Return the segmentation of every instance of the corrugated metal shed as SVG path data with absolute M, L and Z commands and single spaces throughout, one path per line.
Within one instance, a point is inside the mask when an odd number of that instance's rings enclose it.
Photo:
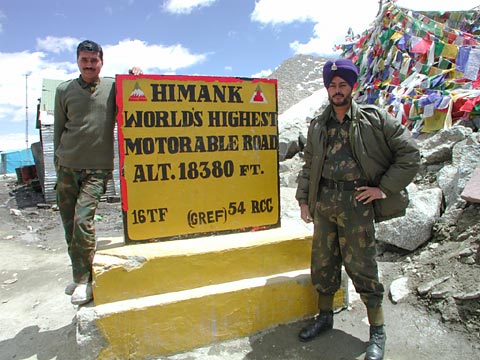
M 39 115 L 37 118 L 37 129 L 40 129 L 41 125 L 53 124 L 53 119 L 55 100 L 55 93 L 56 87 L 64 80 L 43 79 L 42 86 L 42 92 L 40 100 L 39 109 Z
M 37 169 L 45 200 L 48 203 L 56 203 L 56 193 L 54 189 L 56 178 L 56 174 L 54 166 L 53 141 L 53 131 L 54 115 L 55 95 L 56 87 L 64 80 L 43 79 L 42 90 L 42 95 L 40 100 L 38 117 L 37 118 L 37 126 L 40 130 L 40 134 L 43 156 L 43 163 L 39 172 Z M 119 179 L 117 135 L 115 129 L 115 151 L 113 179 L 109 182 L 107 192 L 102 200 L 109 196 L 120 195 L 120 189 L 115 185 L 120 183 Z
M 40 129 L 40 135 L 41 147 L 43 155 L 43 160 L 40 167 L 37 171 L 44 196 L 45 201 L 48 203 L 56 203 L 56 193 L 54 188 L 56 180 L 56 174 L 53 162 L 53 124 L 54 116 L 55 94 L 56 87 L 63 81 L 61 80 L 43 79 L 42 87 L 42 91 L 37 119 L 37 128 Z

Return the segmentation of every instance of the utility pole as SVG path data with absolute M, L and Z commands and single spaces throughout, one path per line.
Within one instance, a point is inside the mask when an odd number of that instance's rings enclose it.
M 29 74 L 27 72 L 25 75 L 25 97 L 26 95 L 25 104 L 26 104 L 25 109 L 26 113 L 25 114 L 26 118 L 24 119 L 26 120 L 25 135 L 26 148 L 27 150 L 29 146 L 28 135 L 28 78 Z

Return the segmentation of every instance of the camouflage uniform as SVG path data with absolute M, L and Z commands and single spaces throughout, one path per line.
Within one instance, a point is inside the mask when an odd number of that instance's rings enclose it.
M 341 125 L 335 118 L 333 112 L 327 123 L 327 147 L 322 172 L 322 179 L 314 214 L 314 229 L 311 266 L 312 280 L 320 294 L 332 295 L 340 288 L 342 262 L 357 291 L 368 308 L 377 308 L 381 306 L 383 297 L 384 289 L 378 278 L 378 267 L 375 259 L 376 251 L 376 245 L 374 233 L 374 212 L 372 203 L 366 205 L 356 200 L 354 187 L 368 184 L 366 180 L 362 178 L 362 172 L 354 158 L 349 141 L 350 118 L 346 115 L 345 120 Z M 346 189 L 342 188 L 342 184 L 350 184 Z
M 57 169 L 57 182 L 56 186 L 57 194 L 57 201 L 62 219 L 69 254 L 72 264 L 73 280 L 77 283 L 86 283 L 92 281 L 92 266 L 96 245 L 94 222 L 94 218 L 98 203 L 100 200 L 101 196 L 105 194 L 108 180 L 111 178 L 111 170 L 75 170 L 60 166 Z
M 352 99 L 350 107 L 341 125 L 335 117 L 334 107 L 330 105 L 310 123 L 304 154 L 305 162 L 299 175 L 296 197 L 300 205 L 307 205 L 314 222 L 314 231 L 312 251 L 312 280 L 319 293 L 319 310 L 326 312 L 331 312 L 335 291 L 339 289 L 342 262 L 362 300 L 366 304 L 369 323 L 373 326 L 381 326 L 384 322 L 382 304 L 384 293 L 383 285 L 379 282 L 377 270 L 374 227 L 373 222 L 380 221 L 404 215 L 409 201 L 405 188 L 413 179 L 418 170 L 420 162 L 420 154 L 415 141 L 408 130 L 384 110 L 370 105 L 359 105 Z M 367 205 L 357 201 L 355 187 L 364 185 L 379 188 L 387 198 L 377 199 Z M 301 338 L 308 340 L 315 336 L 319 328 L 307 329 Z

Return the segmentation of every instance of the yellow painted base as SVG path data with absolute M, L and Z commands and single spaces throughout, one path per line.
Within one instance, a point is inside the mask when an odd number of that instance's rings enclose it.
M 170 292 L 186 290 L 204 286 L 301 269 L 310 268 L 310 261 L 312 234 L 308 229 L 287 229 L 279 228 L 264 231 L 241 233 L 192 239 L 123 246 L 97 251 L 94 261 L 94 290 L 95 305 Z
M 91 331 L 91 324 L 95 324 L 107 344 L 101 344 L 98 359 L 145 359 L 189 350 L 216 342 L 250 335 L 277 325 L 302 319 L 318 312 L 318 295 L 311 283 L 310 275 L 311 234 L 306 229 L 274 229 L 253 233 L 245 233 L 186 240 L 115 247 L 98 251 L 94 261 L 94 289 L 95 307 L 83 307 L 77 316 L 79 335 Z M 348 290 L 345 285 L 335 296 L 335 308 L 345 307 Z
M 154 296 L 94 307 L 97 318 L 96 322 L 108 343 L 99 356 L 98 359 L 142 359 L 185 351 L 216 342 L 250 335 L 273 326 L 298 320 L 316 313 L 318 296 L 311 284 L 309 271 L 296 271 L 272 276 L 238 281 L 174 293 Z M 336 294 L 336 305 L 343 305 L 343 290 Z

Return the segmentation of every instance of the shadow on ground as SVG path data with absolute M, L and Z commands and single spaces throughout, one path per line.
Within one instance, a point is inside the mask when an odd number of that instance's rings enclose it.
M 32 184 L 28 184 L 22 185 L 16 188 L 12 194 L 14 195 L 17 206 L 20 209 L 31 207 L 37 207 L 37 204 L 45 203 L 44 196 L 40 187 L 36 185 Z
M 75 339 L 75 324 L 73 318 L 72 323 L 63 327 L 53 330 L 48 330 L 42 331 L 38 325 L 35 325 L 24 328 L 12 338 L 0 341 L 0 358 L 3 360 L 11 359 L 20 360 L 28 359 L 47 360 L 53 359 L 60 360 L 68 360 L 77 359 L 77 347 Z
M 303 360 L 348 360 L 363 359 L 363 357 L 367 344 L 361 340 L 339 329 L 334 329 L 307 343 L 300 342 L 297 337 L 298 333 L 308 322 L 298 322 L 293 324 L 278 326 L 273 331 L 257 336 L 250 337 L 251 350 L 245 357 L 245 359 L 254 360 L 264 359 L 265 360 L 276 360 L 280 359 Z M 282 339 L 281 343 L 278 339 Z

